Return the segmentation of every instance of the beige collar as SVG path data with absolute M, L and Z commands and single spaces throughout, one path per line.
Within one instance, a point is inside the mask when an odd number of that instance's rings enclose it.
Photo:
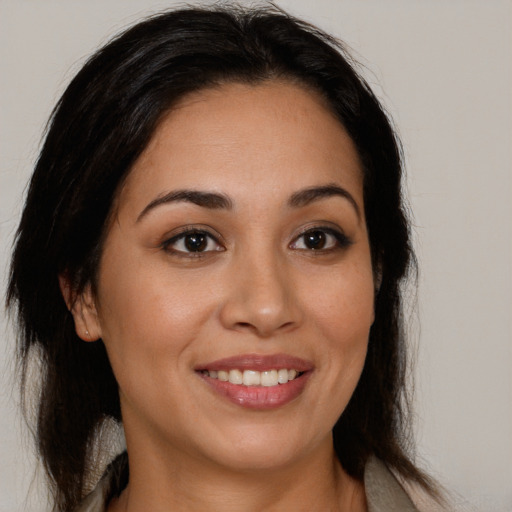
M 364 477 L 365 492 L 368 506 L 368 512 L 389 512 L 393 511 L 406 512 L 417 512 L 417 509 L 405 491 L 391 472 L 384 463 L 375 457 L 371 457 L 368 461 L 365 468 Z

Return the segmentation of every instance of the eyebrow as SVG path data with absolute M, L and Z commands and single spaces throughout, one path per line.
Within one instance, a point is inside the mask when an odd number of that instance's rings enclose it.
M 177 202 L 188 202 L 209 209 L 226 209 L 230 210 L 234 207 L 232 200 L 224 194 L 202 191 L 184 189 L 170 192 L 156 198 L 147 205 L 138 216 L 136 222 L 138 222 L 152 210 L 161 205 Z M 354 209 L 359 219 L 361 216 L 359 207 L 352 195 L 345 189 L 335 184 L 324 185 L 306 188 L 296 192 L 289 198 L 288 205 L 293 208 L 298 208 L 306 206 L 316 201 L 335 196 L 341 197 L 347 199 Z
M 152 210 L 158 206 L 175 202 L 189 202 L 208 209 L 232 209 L 233 205 L 231 200 L 223 194 L 192 190 L 177 190 L 168 193 L 155 199 L 148 204 L 137 217 L 137 223 Z
M 326 185 L 307 188 L 294 193 L 289 200 L 289 205 L 294 208 L 298 208 L 306 206 L 315 201 L 335 196 L 338 196 L 348 200 L 355 210 L 358 218 L 361 218 L 361 213 L 358 205 L 353 196 L 345 189 L 335 184 L 326 184 Z

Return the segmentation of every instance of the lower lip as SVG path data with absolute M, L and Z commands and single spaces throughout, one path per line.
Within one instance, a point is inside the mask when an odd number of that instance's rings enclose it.
M 303 372 L 299 377 L 284 384 L 269 387 L 259 386 L 250 386 L 238 385 L 227 382 L 221 381 L 199 373 L 203 379 L 213 390 L 233 403 L 242 407 L 252 409 L 267 410 L 279 408 L 291 402 L 301 394 L 309 378 L 311 372 Z

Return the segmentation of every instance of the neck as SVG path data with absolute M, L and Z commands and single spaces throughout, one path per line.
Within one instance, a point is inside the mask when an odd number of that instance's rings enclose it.
M 351 478 L 341 467 L 334 453 L 332 441 L 324 443 L 313 453 L 283 467 L 269 469 L 247 470 L 227 468 L 211 462 L 184 456 L 174 450 L 157 450 L 132 448 L 127 440 L 129 457 L 130 477 L 129 484 L 120 497 L 110 504 L 108 512 L 139 512 L 145 510 L 156 512 L 168 512 L 177 510 L 191 512 L 229 512 L 242 510 L 250 512 L 293 510 L 299 511 L 319 510 L 333 512 L 363 512 L 367 510 L 362 483 Z

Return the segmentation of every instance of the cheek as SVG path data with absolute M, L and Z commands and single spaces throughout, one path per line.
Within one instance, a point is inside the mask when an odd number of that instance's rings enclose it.
M 165 410 L 181 410 L 182 403 L 179 398 L 186 390 L 182 376 L 188 373 L 197 348 L 195 342 L 200 335 L 200 330 L 208 323 L 212 308 L 211 296 L 198 287 L 169 281 L 164 276 L 140 272 L 129 279 L 117 279 L 109 284 L 108 280 L 103 281 L 109 292 L 102 309 L 103 338 L 111 365 L 119 387 L 124 415 L 136 413 L 139 418 L 153 418 L 154 412 L 162 410 L 162 404 L 166 404 Z M 169 423 L 163 411 L 163 423 Z
M 363 340 L 367 341 L 368 334 L 374 318 L 374 297 L 373 278 L 370 266 L 351 265 L 338 271 L 334 271 L 325 277 L 322 287 L 318 281 L 306 293 L 308 298 L 309 308 L 319 329 L 324 329 L 329 339 L 337 340 L 341 343 L 359 343 Z
M 186 349 L 210 316 L 214 306 L 211 295 L 201 281 L 169 273 L 164 265 L 139 264 L 138 259 L 131 260 L 116 257 L 115 262 L 110 262 L 107 253 L 103 267 L 109 271 L 100 275 L 99 310 L 102 335 L 113 367 L 127 373 L 134 360 L 138 363 L 142 360 L 151 359 L 151 364 L 145 367 L 150 368 L 159 361 L 165 361 L 177 364 L 177 356 Z M 136 364 L 139 374 L 144 365 Z
M 338 272 L 332 272 L 322 288 L 317 287 L 310 289 L 308 303 L 315 329 L 325 341 L 323 356 L 329 377 L 329 384 L 332 388 L 332 393 L 339 397 L 340 404 L 346 405 L 359 379 L 366 357 L 370 329 L 374 318 L 374 299 L 373 278 L 370 265 L 357 265 L 346 267 Z

